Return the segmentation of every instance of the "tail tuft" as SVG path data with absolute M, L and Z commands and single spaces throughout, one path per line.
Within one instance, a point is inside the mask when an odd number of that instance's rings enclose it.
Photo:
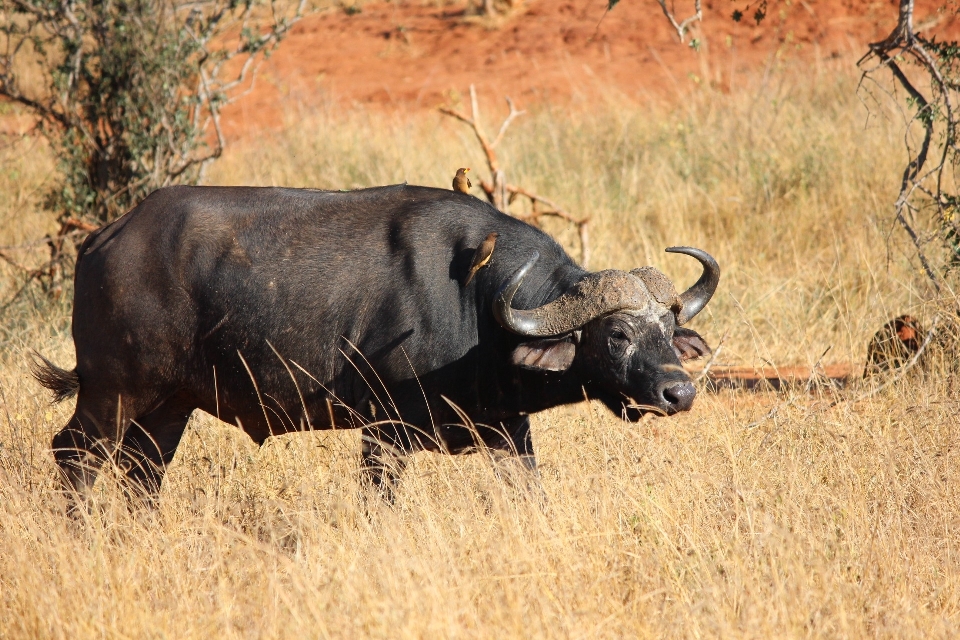
M 80 386 L 79 377 L 75 369 L 69 371 L 59 368 L 46 358 L 37 352 L 33 352 L 34 359 L 31 365 L 31 372 L 41 385 L 54 392 L 53 403 L 58 403 L 77 394 Z

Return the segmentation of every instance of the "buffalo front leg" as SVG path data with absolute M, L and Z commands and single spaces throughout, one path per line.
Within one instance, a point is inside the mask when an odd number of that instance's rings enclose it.
M 544 495 L 540 481 L 540 476 L 532 440 L 529 416 L 519 416 L 512 419 L 504 421 L 494 437 L 487 439 L 487 444 L 493 455 L 494 467 L 497 475 L 512 487 L 525 490 L 541 499 Z
M 386 502 L 393 503 L 395 496 L 395 490 L 401 475 L 406 465 L 403 451 L 398 445 L 395 439 L 387 437 L 381 430 L 373 428 L 362 428 L 361 482 L 364 487 L 375 490 Z
M 152 503 L 158 494 L 166 468 L 172 460 L 196 403 L 187 395 L 182 393 L 170 397 L 150 413 L 132 421 L 122 441 L 120 466 L 124 469 L 133 490 L 144 498 L 148 503 Z

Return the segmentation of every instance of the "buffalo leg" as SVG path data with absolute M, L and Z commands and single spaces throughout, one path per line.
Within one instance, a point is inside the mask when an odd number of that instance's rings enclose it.
M 135 490 L 139 490 L 146 498 L 154 498 L 159 491 L 167 466 L 172 460 L 184 432 L 190 416 L 196 405 L 188 396 L 180 394 L 171 397 L 147 415 L 133 420 L 122 441 L 122 456 L 121 467 L 126 470 L 126 475 Z
M 531 435 L 529 418 L 524 415 L 501 423 L 502 429 L 497 431 L 496 436 L 488 439 L 486 443 L 493 453 L 495 469 L 499 476 L 512 486 L 529 490 L 542 497 L 542 487 Z
M 101 467 L 114 454 L 119 434 L 123 434 L 129 422 L 129 403 L 119 395 L 114 400 L 107 394 L 91 395 L 80 388 L 75 412 L 65 428 L 55 435 L 51 444 L 55 460 L 60 470 L 61 485 L 71 502 L 67 510 L 75 516 L 79 507 L 86 502 L 88 492 L 94 485 Z
M 55 461 L 59 468 L 61 485 L 69 500 L 68 512 L 75 516 L 78 508 L 85 502 L 87 494 L 94 484 L 100 469 L 109 455 L 107 443 L 103 442 L 95 431 L 84 427 L 84 423 L 76 413 L 64 428 L 53 437 L 51 445 Z
M 362 431 L 361 481 L 365 486 L 375 489 L 385 501 L 392 503 L 395 498 L 395 490 L 406 464 L 401 449 L 396 442 L 388 438 L 379 430 L 365 427 Z

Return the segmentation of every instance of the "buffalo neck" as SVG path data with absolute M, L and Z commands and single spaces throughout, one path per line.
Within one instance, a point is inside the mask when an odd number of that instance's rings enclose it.
M 513 349 L 523 342 L 532 339 L 510 333 L 498 326 L 495 331 L 499 335 L 498 348 L 487 353 L 496 357 L 496 402 L 483 402 L 487 406 L 498 406 L 505 413 L 498 418 L 509 417 L 505 414 L 524 414 L 538 412 L 552 407 L 583 401 L 583 388 L 585 381 L 581 380 L 576 367 L 564 372 L 535 371 L 520 368 L 510 363 L 510 355 Z M 536 271 L 530 275 L 521 288 L 524 295 L 523 308 L 534 308 L 552 302 L 583 278 L 588 272 L 569 260 L 550 270 Z

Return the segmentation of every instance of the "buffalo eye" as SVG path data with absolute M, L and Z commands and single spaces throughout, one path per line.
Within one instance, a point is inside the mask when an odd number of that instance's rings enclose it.
M 612 356 L 616 358 L 622 356 L 630 342 L 630 340 L 626 333 L 621 328 L 614 328 L 609 332 L 608 347 Z

